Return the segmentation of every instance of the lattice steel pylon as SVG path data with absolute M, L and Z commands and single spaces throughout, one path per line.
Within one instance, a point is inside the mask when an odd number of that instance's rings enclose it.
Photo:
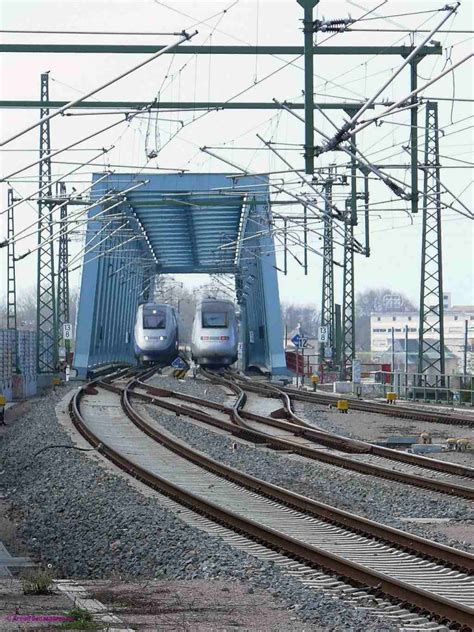
M 50 214 L 50 204 L 40 199 L 38 203 L 38 242 L 37 279 L 37 369 L 38 373 L 53 373 L 57 368 L 58 344 L 56 310 L 56 304 L 54 270 L 54 252 L 52 216 Z M 39 187 L 42 192 L 40 195 L 48 198 L 52 198 L 51 175 L 51 162 L 50 125 L 48 120 L 40 124 Z M 40 101 L 45 102 L 49 101 L 49 73 L 42 73 L 41 78 Z M 40 108 L 40 115 L 41 120 L 49 114 L 49 108 Z
M 433 377 L 445 375 L 444 326 L 444 319 L 442 269 L 442 243 L 439 144 L 438 111 L 438 103 L 429 101 L 426 105 L 424 172 L 422 244 L 420 296 L 419 344 L 418 355 L 418 373 Z
M 7 302 L 7 328 L 17 330 L 16 288 L 15 252 L 15 246 L 14 237 L 15 233 L 14 224 L 14 209 L 11 208 L 14 202 L 13 189 L 9 188 L 7 195 L 7 206 L 8 210 L 7 219 Z
M 324 230 L 323 235 L 323 254 L 322 287 L 321 324 L 322 327 L 327 327 L 326 342 L 321 342 L 320 351 L 320 363 L 321 367 L 332 364 L 334 360 L 335 344 L 334 346 L 335 334 L 334 303 L 334 273 L 333 230 L 332 201 L 333 171 L 330 167 L 324 188 L 325 194 Z
M 343 291 L 342 320 L 342 340 L 340 378 L 344 380 L 352 380 L 352 365 L 355 358 L 355 332 L 354 328 L 355 314 L 354 281 L 354 248 L 353 239 L 354 235 L 353 216 L 353 212 L 350 204 L 351 200 L 348 200 L 348 204 L 346 209 L 344 223 L 344 246 Z
M 67 215 L 68 217 L 67 205 L 62 200 L 60 208 L 60 227 L 58 257 L 57 290 L 57 321 L 58 343 L 63 340 L 63 325 L 70 322 L 69 289 L 68 254 L 68 246 L 69 240 L 67 232 Z M 66 186 L 63 182 L 59 182 L 59 198 L 66 198 Z M 70 351 L 70 340 L 64 340 L 64 346 L 67 353 Z

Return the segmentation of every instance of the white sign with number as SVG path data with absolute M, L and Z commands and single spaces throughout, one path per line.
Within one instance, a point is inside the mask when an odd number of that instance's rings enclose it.
M 63 339 L 66 340 L 72 340 L 72 324 L 70 323 L 64 323 L 63 326 Z
M 329 338 L 329 326 L 320 326 L 319 329 L 319 335 L 318 339 L 320 343 L 328 342 Z
M 298 348 L 301 349 L 309 348 L 308 347 L 308 339 L 304 337 L 300 337 L 298 344 Z

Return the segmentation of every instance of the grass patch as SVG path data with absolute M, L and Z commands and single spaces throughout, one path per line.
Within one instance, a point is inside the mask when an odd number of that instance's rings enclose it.
M 48 595 L 52 593 L 54 576 L 50 569 L 40 569 L 37 568 L 26 571 L 21 578 L 23 594 L 27 595 Z
M 73 617 L 75 621 L 65 622 L 58 626 L 59 629 L 78 630 L 101 630 L 104 626 L 94 621 L 91 613 L 84 609 L 78 607 L 74 607 L 66 613 L 66 616 Z

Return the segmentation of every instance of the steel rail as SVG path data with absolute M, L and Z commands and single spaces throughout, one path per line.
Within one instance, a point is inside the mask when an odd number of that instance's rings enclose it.
M 407 406 L 390 406 L 386 404 L 344 396 L 349 402 L 352 409 L 406 419 L 412 419 L 418 421 L 458 425 L 465 425 L 469 427 L 474 427 L 474 418 L 470 419 L 460 415 L 453 415 L 449 413 L 431 411 L 418 408 L 410 408 Z M 232 378 L 248 385 L 249 389 L 259 393 L 265 388 L 276 393 L 286 393 L 290 399 L 311 403 L 325 405 L 330 405 L 335 403 L 341 396 L 320 393 L 308 392 L 302 392 L 294 388 L 267 384 L 269 382 L 253 382 L 247 377 L 234 372 L 229 372 Z
M 231 434 L 258 444 L 263 444 L 278 450 L 289 451 L 311 459 L 339 467 L 417 487 L 470 500 L 474 500 L 474 489 L 452 482 L 433 479 L 417 474 L 394 470 L 378 464 L 367 463 L 339 454 L 326 452 L 303 444 L 256 430 L 246 423 L 243 419 L 250 419 L 259 423 L 276 426 L 294 434 L 339 450 L 346 448 L 348 452 L 359 454 L 370 454 L 371 444 L 366 444 L 367 448 L 356 450 L 346 447 L 353 440 L 314 430 L 306 430 L 288 422 L 284 422 L 238 409 L 238 403 L 230 407 L 166 389 L 157 388 L 138 380 L 136 385 L 147 390 L 148 395 L 134 390 L 134 396 L 146 402 L 171 411 L 178 415 L 184 415 L 221 429 Z M 232 422 L 226 421 L 204 410 L 170 401 L 170 396 L 179 399 L 225 413 L 231 417 Z M 471 475 L 470 469 L 455 465 L 455 475 L 462 476 L 466 470 Z M 108 384 L 103 387 L 119 394 L 122 388 Z M 448 464 L 448 470 L 441 470 L 446 474 L 450 475 L 449 467 L 454 464 Z
M 344 437 L 347 442 L 354 442 L 355 446 L 365 445 L 372 454 L 406 463 L 455 475 L 465 476 L 470 478 L 474 478 L 474 469 L 454 463 L 442 461 L 418 455 L 408 453 L 372 444 L 368 442 Z M 293 392 L 278 386 L 260 382 L 256 383 L 246 379 L 242 381 L 241 377 L 232 372 L 230 383 L 237 381 L 244 384 L 243 388 L 252 392 L 282 399 L 284 409 L 287 416 L 295 423 L 310 429 L 315 428 L 296 414 L 293 409 L 292 400 L 301 398 L 293 396 Z M 336 398 L 332 396 L 328 396 L 328 404 L 335 404 Z M 386 413 L 388 407 L 381 404 L 381 412 Z M 330 435 L 338 437 L 340 435 L 333 435 L 319 427 L 318 430 Z M 312 403 L 320 403 L 307 399 L 303 399 Z M 369 412 L 376 413 L 380 411 L 374 409 Z M 351 405 L 353 401 L 360 401 L 350 399 Z M 217 376 L 217 380 L 224 378 Z
M 349 396 L 350 407 L 355 410 L 376 413 L 392 417 L 437 423 L 459 425 L 464 425 L 470 427 L 474 427 L 474 419 L 470 419 L 459 415 L 453 415 L 448 412 L 444 413 L 431 411 L 425 411 L 418 408 L 410 408 L 407 406 L 392 406 L 382 403 L 356 399 Z M 282 387 L 285 392 L 293 399 L 306 402 L 327 405 L 336 402 L 336 396 L 317 393 L 302 393 L 290 387 Z
M 184 505 L 252 538 L 312 565 L 321 566 L 360 584 L 429 612 L 439 618 L 457 623 L 467 629 L 474 623 L 474 610 L 468 606 L 390 576 L 310 544 L 305 543 L 268 525 L 263 525 L 251 519 L 243 517 L 193 493 L 172 482 L 152 473 L 138 464 L 130 462 L 127 458 L 100 440 L 88 427 L 80 412 L 80 401 L 88 388 L 96 386 L 98 382 L 94 382 L 82 388 L 71 399 L 69 409 L 76 427 L 95 448 L 132 476 L 174 498 Z M 394 542 L 395 546 L 417 551 L 422 557 L 429 556 L 455 567 L 472 570 L 474 566 L 474 556 L 428 540 L 354 516 L 348 512 L 341 511 L 270 484 L 223 465 L 191 449 L 188 445 L 149 425 L 133 408 L 130 402 L 129 393 L 137 381 L 135 377 L 126 385 L 121 397 L 122 405 L 126 413 L 141 430 L 171 450 L 214 472 L 220 472 L 220 476 L 232 480 L 262 496 L 271 498 L 311 515 L 316 515 L 326 521 L 346 521 L 354 531 L 367 533 L 374 529 L 372 537 Z
M 293 420 L 293 425 L 288 422 L 264 417 L 264 422 L 292 432 L 295 426 L 298 428 L 297 435 L 320 442 L 326 445 L 350 452 L 369 453 L 381 457 L 406 463 L 412 465 L 445 473 L 468 478 L 474 478 L 474 469 L 458 464 L 425 457 L 375 445 L 366 441 L 359 440 L 331 433 L 321 428 L 315 427 L 299 417 L 293 410 L 291 399 L 287 393 L 272 385 L 265 384 L 265 396 L 269 393 L 273 396 L 281 396 L 286 414 Z M 262 395 L 262 389 L 255 387 L 254 383 L 245 382 L 245 386 L 241 387 L 234 381 L 212 373 L 203 371 L 210 379 L 221 383 L 231 389 L 236 393 L 241 389 L 256 392 Z

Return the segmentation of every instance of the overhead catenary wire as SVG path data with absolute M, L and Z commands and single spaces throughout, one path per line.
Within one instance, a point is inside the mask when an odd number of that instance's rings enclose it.
M 76 229 L 78 226 L 68 227 L 63 233 L 61 229 L 49 236 L 47 240 L 44 240 L 34 248 L 29 250 L 25 253 L 16 259 L 22 259 L 37 251 L 40 248 L 54 241 L 58 236 L 62 234 L 66 235 Z M 81 223 L 86 224 L 90 219 L 94 220 L 96 218 L 104 214 L 123 203 L 124 199 L 119 199 L 116 203 L 98 212 L 96 216 L 86 219 Z M 81 215 L 83 215 L 92 208 L 104 202 L 104 200 L 102 200 L 79 212 L 75 215 L 76 219 Z M 133 190 L 146 183 L 142 182 L 129 189 Z M 69 216 L 69 222 L 72 222 L 74 216 Z
M 57 178 L 57 179 L 47 183 L 26 197 L 23 197 L 12 204 L 0 212 L 0 216 L 24 202 L 30 200 L 50 186 L 53 186 L 84 167 L 89 165 L 95 160 L 101 156 L 107 153 L 113 149 L 113 146 L 106 149 L 102 149 L 100 153 L 84 163 L 79 163 L 78 166 L 73 169 L 67 173 Z M 8 180 L 6 183 L 9 184 Z
M 68 200 L 58 206 L 54 206 L 54 208 L 44 215 L 45 220 L 52 215 L 55 211 L 59 210 L 70 203 L 69 200 L 79 199 L 83 193 L 90 190 L 94 185 L 94 183 L 92 183 L 80 192 L 74 194 L 73 196 L 69 196 Z M 0 243 L 0 247 L 3 247 L 9 244 L 18 242 L 20 236 L 33 226 L 37 225 L 37 219 L 34 222 L 28 225 L 24 228 L 14 234 L 10 240 L 6 240 Z M 98 180 L 99 182 L 106 178 L 107 173 Z
M 364 104 L 351 118 L 348 122 L 343 125 L 341 132 L 327 143 L 326 149 L 331 149 L 334 145 L 339 143 L 345 132 L 354 128 L 355 124 L 362 115 L 377 99 L 411 61 L 418 55 L 421 48 L 429 42 L 439 29 L 452 15 L 457 10 L 447 5 L 444 9 L 448 13 L 443 18 L 440 23 L 436 25 L 422 41 L 404 59 L 402 63 L 393 74 L 389 78 Z M 456 9 L 460 4 L 456 3 Z
M 79 98 L 72 101 L 44 117 L 35 123 L 20 131 L 0 142 L 1 147 L 22 136 L 26 133 L 32 130 L 80 103 L 86 99 L 96 94 L 151 62 L 157 58 L 195 36 L 197 32 L 191 34 L 185 33 L 176 41 L 166 46 L 145 60 L 89 92 Z
M 47 155 L 7 175 L 0 178 L 0 182 L 5 182 L 18 174 L 47 160 L 69 149 L 111 129 L 118 125 L 119 125 L 130 120 L 127 116 L 125 118 L 115 122 L 73 143 L 65 147 L 47 154 Z

